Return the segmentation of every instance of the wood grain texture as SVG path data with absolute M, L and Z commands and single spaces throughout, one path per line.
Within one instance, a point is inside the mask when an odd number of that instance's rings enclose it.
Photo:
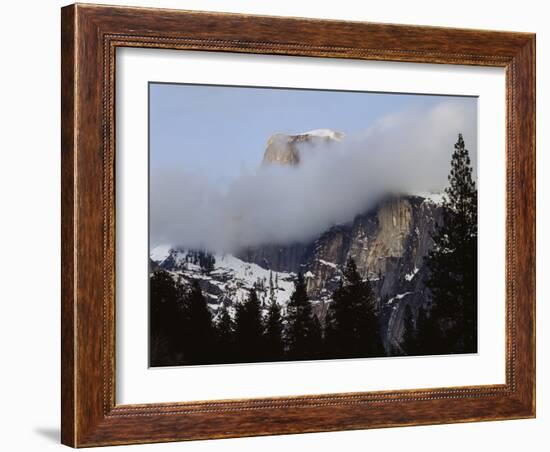
M 75 50 L 74 8 L 62 9 L 61 50 L 61 66 L 62 74 L 61 89 L 62 95 L 61 102 L 62 120 L 61 141 L 61 172 L 62 176 L 61 187 L 61 216 L 62 238 L 61 242 L 62 272 L 61 294 L 62 298 L 61 341 L 61 385 L 62 391 L 61 410 L 63 417 L 61 439 L 64 444 L 75 444 L 74 435 L 76 386 L 74 382 L 75 371 L 74 350 L 75 326 L 74 318 L 76 311 L 75 306 L 70 306 L 75 302 L 74 291 L 74 252 L 75 248 L 74 231 L 75 220 L 74 213 L 74 183 L 75 133 L 75 69 L 74 48 Z
M 535 39 L 533 34 L 240 15 L 76 4 L 62 9 L 62 442 L 73 447 L 322 431 L 534 417 L 535 413 Z M 507 142 L 506 307 L 506 384 L 501 385 L 220 401 L 119 406 L 115 402 L 115 138 L 114 72 L 116 48 L 123 46 L 415 62 L 506 67 Z

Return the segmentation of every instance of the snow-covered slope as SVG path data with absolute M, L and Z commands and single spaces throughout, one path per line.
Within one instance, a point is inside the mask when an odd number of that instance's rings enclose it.
M 245 262 L 230 254 L 221 255 L 221 254 L 212 255 L 214 262 L 212 268 L 206 268 L 201 264 L 196 252 L 178 248 L 172 249 L 165 246 L 152 249 L 150 255 L 152 260 L 172 275 L 175 280 L 187 284 L 193 279 L 198 280 L 214 316 L 223 305 L 232 313 L 235 304 L 243 301 L 247 298 L 250 289 L 255 288 L 262 305 L 266 308 L 272 292 L 277 303 L 284 309 L 288 302 L 294 286 L 293 282 L 296 274 L 289 272 L 277 272 L 265 269 L 256 264 Z M 164 251 L 168 248 L 168 252 Z
M 159 263 L 165 260 L 170 254 L 171 249 L 171 245 L 161 245 L 154 247 L 150 252 L 150 256 L 151 260 L 157 263 Z

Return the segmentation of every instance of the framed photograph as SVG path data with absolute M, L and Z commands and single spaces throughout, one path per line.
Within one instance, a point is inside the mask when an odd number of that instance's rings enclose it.
M 76 4 L 62 8 L 62 443 L 77 447 L 524 418 L 535 417 L 535 38 L 534 34 Z

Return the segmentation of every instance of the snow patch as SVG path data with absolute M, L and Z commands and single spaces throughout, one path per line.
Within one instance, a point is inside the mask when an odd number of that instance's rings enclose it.
M 319 263 L 320 263 L 324 265 L 328 266 L 335 269 L 338 267 L 337 264 L 323 260 L 324 259 L 317 259 Z
M 160 263 L 163 261 L 170 255 L 171 247 L 170 245 L 161 245 L 154 247 L 150 252 L 150 258 L 155 262 Z
M 415 268 L 409 273 L 404 276 L 405 280 L 410 281 L 415 277 L 419 270 L 417 267 L 413 267 Z
M 445 195 L 442 193 L 436 193 L 421 192 L 414 194 L 417 196 L 424 198 L 425 200 L 437 205 L 442 205 L 445 199 Z
M 393 297 L 387 301 L 387 304 L 390 305 L 395 301 L 398 300 L 400 300 L 409 295 L 413 293 L 414 292 L 404 292 L 406 293 L 399 294 L 394 297 Z
M 320 137 L 332 139 L 338 141 L 342 140 L 343 134 L 343 133 L 335 131 L 331 129 L 315 129 L 299 134 L 300 135 L 307 135 Z

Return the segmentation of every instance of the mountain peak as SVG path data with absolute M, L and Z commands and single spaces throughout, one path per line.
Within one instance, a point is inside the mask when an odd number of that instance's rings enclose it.
M 301 159 L 299 147 L 300 144 L 315 144 L 335 141 L 339 141 L 343 138 L 344 134 L 330 129 L 316 129 L 309 131 L 298 134 L 291 135 L 280 133 L 275 133 L 269 137 L 263 159 L 263 165 L 275 163 L 285 165 L 296 165 L 300 163 Z

